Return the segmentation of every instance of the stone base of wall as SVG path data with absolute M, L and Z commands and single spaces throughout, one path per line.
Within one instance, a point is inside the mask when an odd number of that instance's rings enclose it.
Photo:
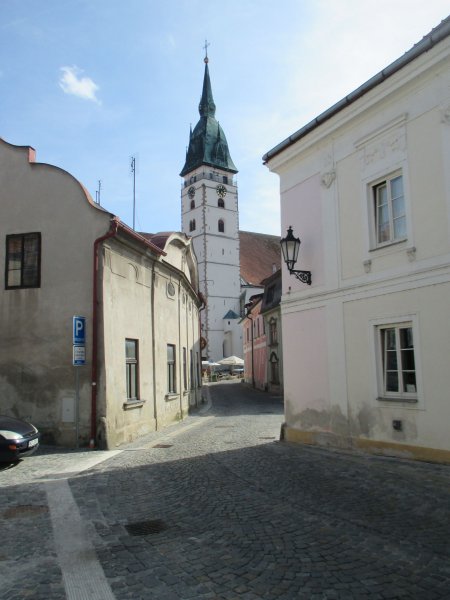
M 282 438 L 284 441 L 324 447 L 331 447 L 345 449 L 359 449 L 369 453 L 400 458 L 445 464 L 450 464 L 450 450 L 446 450 L 398 443 L 373 440 L 365 438 L 345 438 L 329 432 L 311 431 L 303 431 L 291 428 L 285 424 L 282 426 Z

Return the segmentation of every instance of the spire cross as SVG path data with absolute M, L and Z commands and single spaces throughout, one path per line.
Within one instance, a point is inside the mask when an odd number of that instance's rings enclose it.
M 207 63 L 209 59 L 208 60 L 207 49 L 210 44 L 210 43 L 207 42 L 207 40 L 205 40 L 205 44 L 203 48 L 204 48 L 205 52 L 205 55 L 204 62 Z

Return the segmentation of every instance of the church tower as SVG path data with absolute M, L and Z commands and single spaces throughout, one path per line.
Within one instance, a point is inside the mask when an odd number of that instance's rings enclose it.
M 202 94 L 199 106 L 200 119 L 190 135 L 185 164 L 180 174 L 184 180 L 181 195 L 182 231 L 191 237 L 198 262 L 200 291 L 204 294 L 207 304 L 201 315 L 201 336 L 207 341 L 202 353 L 203 358 L 214 362 L 232 354 L 242 356 L 241 328 L 238 324 L 239 318 L 240 278 L 239 249 L 238 196 L 235 175 L 237 170 L 231 158 L 225 134 L 215 116 L 216 108 L 213 98 L 208 66 L 208 57 L 206 53 Z

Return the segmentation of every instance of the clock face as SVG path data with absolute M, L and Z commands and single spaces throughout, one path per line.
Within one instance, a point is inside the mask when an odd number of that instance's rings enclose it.
M 195 195 L 195 188 L 192 186 L 191 186 L 188 191 L 188 194 L 190 198 L 193 198 Z
M 227 191 L 224 185 L 221 184 L 216 187 L 216 191 L 219 196 L 223 198 L 226 195 Z

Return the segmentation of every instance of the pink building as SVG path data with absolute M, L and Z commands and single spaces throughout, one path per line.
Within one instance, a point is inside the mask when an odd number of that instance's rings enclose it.
M 243 321 L 243 338 L 245 370 L 244 375 L 246 382 L 251 384 L 258 389 L 267 389 L 267 371 L 266 367 L 267 345 L 264 318 L 261 312 L 263 294 L 258 294 L 251 297 L 247 307 L 247 311 L 246 316 Z

